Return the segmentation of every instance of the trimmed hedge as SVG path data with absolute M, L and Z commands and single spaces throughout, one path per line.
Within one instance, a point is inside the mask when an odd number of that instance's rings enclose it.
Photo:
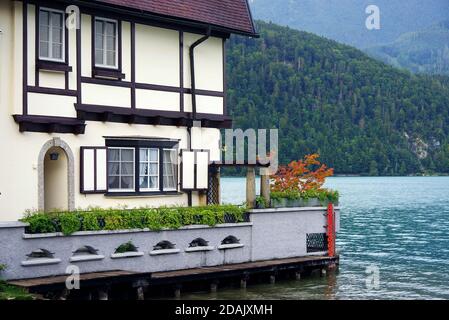
M 271 199 L 276 200 L 282 199 L 286 199 L 293 200 L 302 199 L 306 200 L 315 198 L 319 200 L 320 202 L 325 203 L 330 202 L 335 203 L 339 200 L 339 195 L 338 191 L 326 189 L 310 189 L 312 190 L 296 191 L 289 191 L 271 192 L 270 195 Z
M 242 207 L 230 205 L 213 205 L 202 207 L 170 207 L 127 209 L 120 208 L 113 209 L 90 208 L 86 210 L 81 210 L 69 212 L 28 212 L 21 221 L 28 223 L 27 232 L 32 234 L 45 233 L 61 232 L 65 235 L 69 235 L 75 232 L 81 231 L 116 230 L 139 229 L 143 229 L 147 228 L 154 231 L 158 231 L 164 229 L 177 229 L 183 226 L 190 225 L 205 225 L 214 226 L 228 221 L 237 222 L 243 222 L 246 209 Z

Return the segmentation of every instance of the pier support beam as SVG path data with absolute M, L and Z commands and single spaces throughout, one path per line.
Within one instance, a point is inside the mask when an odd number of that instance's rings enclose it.
M 300 272 L 296 272 L 295 274 L 295 278 L 297 281 L 301 280 L 301 273 Z
M 218 281 L 215 281 L 211 283 L 210 288 L 210 292 L 212 293 L 216 293 L 218 289 Z
M 271 204 L 270 203 L 270 181 L 269 170 L 266 168 L 261 168 L 260 171 L 260 185 L 261 195 L 265 200 L 267 205 Z
M 241 279 L 240 282 L 240 288 L 242 289 L 246 289 L 247 287 L 247 279 L 245 278 L 243 279 Z
M 270 275 L 269 282 L 270 280 L 270 284 L 275 284 L 276 280 L 276 279 L 275 275 Z
M 174 289 L 174 295 L 176 299 L 180 299 L 181 297 L 181 290 L 182 286 L 180 285 L 176 285 Z
M 108 300 L 108 290 L 105 288 L 101 289 L 99 289 L 98 292 L 98 299 L 101 300 Z
M 137 296 L 137 300 L 145 300 L 144 293 L 144 289 L 141 285 L 140 287 L 137 287 L 136 292 Z
M 246 184 L 246 202 L 247 208 L 251 209 L 255 207 L 256 192 L 255 175 L 255 168 L 253 167 L 248 167 L 247 169 Z

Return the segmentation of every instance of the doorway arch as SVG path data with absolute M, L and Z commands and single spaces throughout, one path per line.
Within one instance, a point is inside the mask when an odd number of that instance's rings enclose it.
M 59 138 L 53 138 L 45 143 L 41 149 L 38 160 L 38 208 L 40 211 L 44 211 L 59 203 L 63 205 L 62 209 L 67 209 L 71 211 L 75 209 L 75 196 L 74 192 L 75 188 L 74 173 L 74 156 L 72 151 L 68 144 Z M 52 198 L 50 192 L 52 192 L 52 187 L 49 179 L 57 179 L 58 175 L 62 178 L 57 180 L 53 186 L 56 189 L 62 187 L 63 189 L 61 193 L 55 195 L 56 197 L 62 195 L 64 199 L 60 199 Z

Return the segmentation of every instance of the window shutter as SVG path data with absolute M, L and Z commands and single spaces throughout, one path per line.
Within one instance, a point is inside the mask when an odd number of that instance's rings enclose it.
M 195 161 L 195 154 L 193 151 L 181 150 L 181 155 L 182 159 L 181 164 L 181 171 L 182 189 L 187 190 L 193 190 L 195 187 L 195 177 L 194 173 Z
M 198 151 L 196 154 L 196 185 L 195 189 L 200 190 L 207 190 L 208 188 L 208 179 L 209 157 L 209 152 L 207 151 Z
M 81 147 L 80 172 L 80 192 L 85 194 L 92 193 L 105 193 L 107 190 L 107 147 Z
M 181 150 L 181 170 L 182 190 L 208 190 L 208 174 L 210 154 L 208 150 Z

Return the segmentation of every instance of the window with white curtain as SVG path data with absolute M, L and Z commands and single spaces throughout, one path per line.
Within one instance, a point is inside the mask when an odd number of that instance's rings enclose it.
M 163 190 L 177 190 L 177 159 L 178 157 L 176 149 L 164 149 L 163 152 Z
M 131 192 L 135 191 L 135 177 L 134 173 L 135 163 L 135 148 L 108 148 L 108 190 L 112 192 Z
M 64 13 L 63 11 L 45 8 L 40 8 L 39 13 L 39 59 L 61 62 L 65 62 L 64 49 L 65 43 L 64 20 Z
M 140 172 L 139 181 L 140 191 L 154 191 L 159 190 L 159 149 L 155 148 L 141 148 L 139 157 L 140 159 Z
M 109 19 L 103 18 L 95 18 L 95 66 L 99 67 L 110 68 L 118 68 L 118 25 L 117 21 Z

